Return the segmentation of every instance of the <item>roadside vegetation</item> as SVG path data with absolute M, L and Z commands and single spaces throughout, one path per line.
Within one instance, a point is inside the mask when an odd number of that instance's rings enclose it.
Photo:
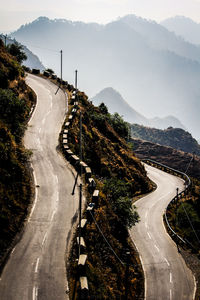
M 143 274 L 138 255 L 129 237 L 128 229 L 136 224 L 139 220 L 139 216 L 133 204 L 133 197 L 151 191 L 152 185 L 147 177 L 145 169 L 140 162 L 133 154 L 127 140 L 130 134 L 128 125 L 118 114 L 110 115 L 106 107 L 103 103 L 98 107 L 93 106 L 87 99 L 86 94 L 78 92 L 79 110 L 68 133 L 68 144 L 71 150 L 78 155 L 80 150 L 79 144 L 80 140 L 79 121 L 81 110 L 82 116 L 82 151 L 83 161 L 89 165 L 100 193 L 97 207 L 95 209 L 94 219 L 86 225 L 86 230 L 85 241 L 88 255 L 87 264 L 86 275 L 88 279 L 90 299 L 123 299 L 128 289 L 128 299 L 139 299 L 143 297 L 144 287 Z M 77 250 L 76 237 L 75 235 L 70 260 L 70 268 L 68 271 L 68 275 L 70 286 L 70 297 L 72 300 L 74 291 L 76 287 L 77 265 Z M 87 198 L 87 203 L 92 202 L 88 193 Z M 130 267 L 127 276 L 127 265 Z M 127 252 L 131 253 L 127 256 Z
M 20 230 L 27 213 L 28 205 L 30 201 L 31 193 L 31 188 L 30 175 L 27 167 L 27 163 L 30 155 L 29 151 L 25 150 L 22 140 L 31 108 L 35 101 L 35 97 L 32 91 L 26 85 L 24 80 L 25 76 L 24 71 L 20 64 L 26 57 L 17 43 L 6 47 L 0 39 L 0 225 L 1 229 L 0 244 L 0 265 L 2 265 L 17 234 Z

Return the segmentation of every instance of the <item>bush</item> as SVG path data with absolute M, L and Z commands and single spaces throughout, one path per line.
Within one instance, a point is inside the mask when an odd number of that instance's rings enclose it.
M 111 115 L 111 120 L 110 118 L 113 127 L 116 132 L 117 132 L 119 136 L 125 139 L 128 139 L 130 135 L 130 127 L 128 123 L 124 121 L 122 117 L 117 113 L 113 114 L 115 115 Z
M 0 89 L 0 102 L 1 120 L 6 124 L 13 134 L 17 135 L 18 138 L 22 135 L 24 127 L 23 126 L 25 118 L 25 113 L 26 113 L 28 109 L 26 105 L 26 103 L 24 99 L 19 99 L 12 91 L 8 89 L 6 90 Z
M 122 180 L 116 179 L 117 178 L 112 178 L 110 179 L 105 181 L 103 189 L 103 191 L 108 197 L 111 203 L 112 208 L 113 210 L 119 218 L 121 223 L 122 224 L 126 227 L 130 228 L 134 225 L 139 221 L 139 216 L 136 210 L 135 209 L 136 207 L 132 205 L 131 194 L 132 194 L 131 190 L 131 184 L 127 183 Z
M 25 60 L 27 59 L 27 57 L 25 53 L 23 51 L 23 46 L 16 42 L 12 44 L 9 44 L 7 47 L 8 52 L 13 56 L 15 56 L 17 60 L 20 64 Z

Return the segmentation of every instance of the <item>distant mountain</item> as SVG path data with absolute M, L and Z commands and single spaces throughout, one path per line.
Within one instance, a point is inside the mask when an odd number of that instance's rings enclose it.
M 175 16 L 177 17 L 167 19 L 161 22 L 160 24 L 162 25 L 170 31 L 175 33 L 177 35 L 181 36 L 187 41 L 191 43 L 196 44 L 200 46 L 200 23 L 197 23 L 190 19 L 183 16 Z
M 142 114 L 150 118 L 157 116 L 161 118 L 171 115 L 179 119 L 195 137 L 200 138 L 199 128 L 200 124 L 199 114 L 200 108 L 200 52 L 198 47 L 185 41 L 159 24 L 131 15 L 105 25 L 101 25 L 93 23 L 73 22 L 61 19 L 52 20 L 42 17 L 29 24 L 23 26 L 11 35 L 31 49 L 33 45 L 36 53 L 45 65 L 52 69 L 60 75 L 60 49 L 63 49 L 63 77 L 70 82 L 74 83 L 74 71 L 78 68 L 78 87 L 86 92 L 90 97 L 106 87 L 111 86 L 120 92 L 129 104 Z
M 127 122 L 132 123 L 144 124 L 148 123 L 147 119 L 143 116 L 134 110 L 122 97 L 117 91 L 110 87 L 104 89 L 91 99 L 94 104 L 94 105 L 98 106 L 103 102 L 108 108 L 110 113 L 112 113 L 112 114 L 116 112 L 120 114 Z
M 200 146 L 197 141 L 193 138 L 191 134 L 183 129 L 170 127 L 165 130 L 163 130 L 152 128 L 146 127 L 136 124 L 132 124 L 131 127 L 131 134 L 133 138 L 137 138 L 155 143 L 162 145 L 169 146 L 178 150 L 182 150 L 182 151 L 191 153 L 195 152 L 196 154 L 200 156 Z
M 174 33 L 168 30 L 167 26 L 161 26 L 155 22 L 146 20 L 132 15 L 127 15 L 118 21 L 123 22 L 142 35 L 150 46 L 154 49 L 159 50 L 169 51 L 175 53 L 180 56 L 194 60 L 200 61 L 200 51 L 199 53 L 200 48 L 187 42 L 181 37 L 176 35 L 176 30 Z M 163 25 L 163 23 L 160 24 Z
M 23 61 L 23 65 L 30 68 L 31 69 L 35 68 L 36 69 L 40 69 L 41 71 L 45 69 L 45 68 L 37 56 L 29 50 L 26 46 L 22 45 L 23 46 L 23 50 L 25 53 L 27 57 L 27 60 Z M 17 41 L 8 37 L 7 38 L 6 40 L 7 44 L 11 44 Z M 1 34 L 0 37 L 3 41 L 4 39 L 2 35 Z
M 141 114 L 134 110 L 123 98 L 119 92 L 118 92 L 114 89 L 110 87 L 108 87 L 99 92 L 96 96 L 92 97 L 91 99 L 96 106 L 97 104 L 97 106 L 103 102 L 108 108 L 110 113 L 114 113 L 117 112 L 124 117 L 125 120 L 130 123 L 135 123 L 153 127 L 164 129 L 170 126 L 176 127 L 179 128 L 184 128 L 184 127 L 178 119 L 172 116 L 169 116 L 164 118 L 160 118 L 156 117 L 152 119 L 149 119 L 145 117 Z

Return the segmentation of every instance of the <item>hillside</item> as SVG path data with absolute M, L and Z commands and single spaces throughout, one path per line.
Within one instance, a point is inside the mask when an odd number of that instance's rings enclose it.
M 169 18 L 161 22 L 161 25 L 168 29 L 168 30 L 173 32 L 177 35 L 182 37 L 187 41 L 193 44 L 200 46 L 200 23 L 197 23 L 192 20 L 192 19 L 184 17 L 185 16 L 175 16 L 177 17 Z
M 197 141 L 193 138 L 191 134 L 183 129 L 170 127 L 165 130 L 161 130 L 154 128 L 146 127 L 136 124 L 132 124 L 131 127 L 131 137 L 136 138 L 144 140 L 163 145 L 168 146 L 169 146 L 178 150 L 182 150 L 182 151 L 191 153 L 195 152 L 195 154 L 200 156 L 200 146 Z
M 136 156 L 141 159 L 148 158 L 164 164 L 172 168 L 185 172 L 190 176 L 196 178 L 200 181 L 200 157 L 196 155 L 193 156 L 192 154 L 178 150 L 168 146 L 165 146 L 161 145 L 135 138 L 134 137 L 131 141 L 131 142 L 133 146 L 133 150 Z
M 80 156 L 80 133 L 79 129 L 80 117 L 80 111 L 82 115 L 82 139 L 83 143 L 82 152 L 82 159 L 90 167 L 98 189 L 100 190 L 100 194 L 94 215 L 95 219 L 87 223 L 86 230 L 85 240 L 87 251 L 87 264 L 86 275 L 88 280 L 90 295 L 91 299 L 114 299 L 124 297 L 126 282 L 126 269 L 122 262 L 126 261 L 126 251 L 130 251 L 130 265 L 128 281 L 130 297 L 138 299 L 143 293 L 143 277 L 142 272 L 139 266 L 139 259 L 128 237 L 128 228 L 134 225 L 139 219 L 136 211 L 134 207 L 132 212 L 132 199 L 134 196 L 146 193 L 152 189 L 151 183 L 147 177 L 146 171 L 140 162 L 132 153 L 131 149 L 123 138 L 128 136 L 128 126 L 118 114 L 110 115 L 105 105 L 101 105 L 98 107 L 93 106 L 87 99 L 86 95 L 79 92 L 77 99 L 79 103 L 79 109 L 68 132 L 68 146 L 76 155 Z M 76 243 L 72 249 L 70 269 L 68 272 L 71 294 L 74 289 L 76 278 L 76 265 L 75 261 L 76 253 Z M 91 201 L 90 196 L 87 194 L 87 204 Z M 105 241 L 104 237 L 109 241 L 110 247 Z M 111 247 L 116 250 L 116 254 L 109 248 Z
M 149 119 L 145 117 L 133 109 L 122 97 L 119 92 L 110 87 L 104 89 L 98 93 L 98 94 L 91 98 L 91 99 L 95 105 L 100 105 L 103 101 L 108 108 L 111 114 L 116 112 L 123 116 L 123 117 L 127 122 L 131 123 L 135 123 L 147 126 L 155 127 L 157 128 L 164 129 L 170 126 L 181 128 L 185 128 L 184 127 L 178 119 L 174 117 L 170 116 L 163 118 L 156 117 L 152 119 Z
M 26 46 L 22 45 L 23 49 L 23 52 L 26 54 L 27 58 L 23 63 L 23 65 L 31 69 L 35 68 L 36 69 L 40 69 L 41 71 L 45 69 L 45 68 L 42 64 L 37 56 L 29 50 Z M 6 42 L 7 45 L 15 43 L 17 41 L 14 39 L 10 39 L 12 38 L 7 37 Z M 2 35 L 0 35 L 0 37 L 4 42 L 4 39 Z
M 26 86 L 24 79 L 24 71 L 15 58 L 8 53 L 3 44 L 2 40 L 0 40 L 0 126 L 0 211 L 1 209 L 0 220 L 1 233 L 0 242 L 0 265 L 1 265 L 17 233 L 21 228 L 26 215 L 32 191 L 31 190 L 30 175 L 27 167 L 27 163 L 30 153 L 25 150 L 22 144 L 22 139 L 29 113 L 34 102 L 34 95 L 30 89 Z
M 59 57 L 61 48 L 63 52 L 63 58 L 67 57 L 67 66 L 63 70 L 63 77 L 68 78 L 68 82 L 74 82 L 74 71 L 78 65 L 79 77 L 79 88 L 87 93 L 90 97 L 109 85 L 120 92 L 132 108 L 149 118 L 157 116 L 161 118 L 171 115 L 179 119 L 195 138 L 199 138 L 199 133 L 200 89 L 199 83 L 200 79 L 200 53 L 198 47 L 187 42 L 157 23 L 131 15 L 105 25 L 80 23 L 61 19 L 51 20 L 42 16 L 30 24 L 24 25 L 11 35 L 31 49 L 34 44 L 34 52 L 39 56 L 43 63 L 51 68 L 58 74 L 60 73 Z

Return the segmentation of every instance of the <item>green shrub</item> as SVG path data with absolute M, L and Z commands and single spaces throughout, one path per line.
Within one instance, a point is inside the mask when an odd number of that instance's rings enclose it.
M 15 56 L 19 64 L 20 62 L 20 65 L 23 61 L 27 59 L 27 57 L 25 53 L 23 51 L 23 46 L 16 42 L 12 44 L 9 44 L 7 47 L 7 51 L 13 56 Z
M 0 103 L 1 119 L 8 127 L 11 131 L 13 135 L 14 133 L 18 139 L 22 134 L 24 130 L 24 125 L 25 115 L 29 109 L 28 108 L 24 99 L 20 99 L 14 94 L 12 90 L 6 89 L 8 90 L 0 89 Z

